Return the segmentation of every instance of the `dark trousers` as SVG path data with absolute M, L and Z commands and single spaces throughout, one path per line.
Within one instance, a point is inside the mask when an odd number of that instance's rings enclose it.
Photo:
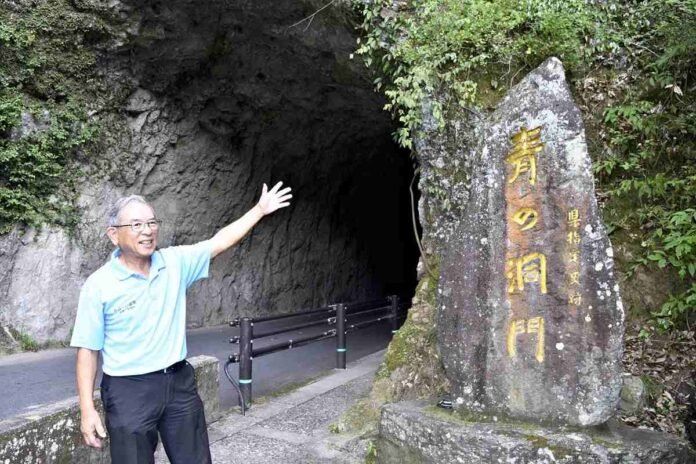
M 193 367 L 186 362 L 179 369 L 169 372 L 159 372 L 130 376 L 110 376 L 104 373 L 101 384 L 101 395 L 106 415 L 106 425 L 109 435 L 112 464 L 153 464 L 155 451 L 160 433 L 167 456 L 172 464 L 211 464 L 208 438 L 202 402 L 197 392 Z

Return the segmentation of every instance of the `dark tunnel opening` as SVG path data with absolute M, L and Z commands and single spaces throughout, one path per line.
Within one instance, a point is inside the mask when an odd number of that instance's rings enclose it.
M 397 294 L 410 298 L 415 291 L 418 254 L 409 187 L 414 176 L 413 161 L 391 138 L 395 128 L 361 61 L 351 57 L 355 47 L 355 30 L 350 11 L 328 9 L 308 26 L 290 27 L 313 12 L 311 2 L 276 1 L 209 2 L 174 1 L 170 2 L 132 2 L 142 16 L 140 38 L 116 57 L 126 63 L 140 92 L 160 102 L 156 109 L 131 114 L 131 126 L 137 126 L 147 153 L 147 135 L 156 133 L 165 145 L 142 182 L 142 191 L 168 216 L 166 222 L 177 225 L 167 232 L 170 243 L 187 243 L 208 234 L 244 213 L 257 200 L 261 184 L 281 180 L 293 188 L 293 204 L 281 213 L 267 217 L 237 249 L 214 266 L 216 277 L 202 287 L 190 313 L 190 326 L 215 324 L 240 314 L 285 312 L 341 301 L 353 301 Z

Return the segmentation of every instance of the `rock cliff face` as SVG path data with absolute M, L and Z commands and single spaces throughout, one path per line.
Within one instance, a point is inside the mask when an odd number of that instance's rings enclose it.
M 27 230 L 18 227 L 0 240 L 0 322 L 43 342 L 69 337 L 81 282 L 107 258 L 110 247 L 104 235 L 106 210 L 121 194 L 144 194 L 165 222 L 161 234 L 163 246 L 201 241 L 254 205 L 262 184 L 281 180 L 294 188 L 293 206 L 265 219 L 240 246 L 214 260 L 210 278 L 190 291 L 189 324 L 193 326 L 220 324 L 235 316 L 289 311 L 327 303 L 407 292 L 414 286 L 416 259 L 408 189 L 413 174 L 407 154 L 397 149 L 391 139 L 392 125 L 360 64 L 349 59 L 355 42 L 349 9 L 335 6 L 310 17 L 321 5 L 292 1 L 196 1 L 136 2 L 76 2 L 77 7 L 111 15 L 128 25 L 108 50 L 102 51 L 98 78 L 108 81 L 114 92 L 127 95 L 116 108 L 96 108 L 93 116 L 106 126 L 102 153 L 85 170 L 90 173 L 80 184 L 81 223 L 72 235 L 59 229 Z

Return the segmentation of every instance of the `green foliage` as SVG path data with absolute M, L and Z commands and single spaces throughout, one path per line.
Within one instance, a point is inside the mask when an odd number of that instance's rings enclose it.
M 97 137 L 96 127 L 88 122 L 85 109 L 89 101 L 94 103 L 97 90 L 92 77 L 95 63 L 95 54 L 91 47 L 105 36 L 106 28 L 99 20 L 74 10 L 67 0 L 48 0 L 39 3 L 26 10 L 8 5 L 0 5 L 0 234 L 5 233 L 16 223 L 36 225 L 47 222 L 69 226 L 74 219 L 71 206 L 72 196 L 71 183 L 77 172 L 67 167 L 75 155 Z
M 0 94 L 0 133 L 5 133 L 16 125 L 19 121 L 21 115 L 22 103 L 20 95 L 12 95 Z
M 365 457 L 365 464 L 376 464 L 377 462 L 377 448 L 374 442 L 370 441 L 367 446 Z
M 329 432 L 334 434 L 338 434 L 341 432 L 339 424 L 335 423 L 331 423 L 328 427 Z
M 409 0 L 397 14 L 386 13 L 393 3 L 388 0 L 356 3 L 364 18 L 363 27 L 366 35 L 356 53 L 363 56 L 366 65 L 381 74 L 374 80 L 377 90 L 383 89 L 388 101 L 386 107 L 401 124 L 395 136 L 404 147 L 411 148 L 413 132 L 421 127 L 421 106 L 426 95 L 431 95 L 445 83 L 450 90 L 455 103 L 463 106 L 476 104 L 482 81 L 487 79 L 491 69 L 499 70 L 489 84 L 494 90 L 500 81 L 512 81 L 550 56 L 560 57 L 570 71 L 589 65 L 601 57 L 601 52 L 615 45 L 609 40 L 610 30 L 604 26 L 608 22 L 608 9 L 595 6 L 583 0 L 521 2 L 514 0 Z M 442 126 L 442 102 L 436 102 L 433 110 L 434 116 Z
M 635 80 L 627 89 L 619 103 L 604 111 L 605 142 L 609 149 L 595 164 L 596 176 L 609 199 L 606 209 L 613 226 L 640 232 L 643 238 L 644 255 L 639 257 L 634 264 L 673 270 L 683 282 L 683 291 L 671 296 L 654 315 L 660 328 L 669 329 L 683 325 L 696 313 L 696 183 L 696 115 L 694 111 L 693 83 L 696 73 L 696 6 L 692 0 L 659 1 L 636 2 L 636 7 L 625 13 L 626 26 L 624 40 L 635 67 Z
M 68 226 L 73 217 L 70 213 L 70 206 L 67 202 L 70 175 L 66 172 L 66 165 L 73 150 L 96 138 L 95 128 L 84 121 L 84 115 L 75 103 L 58 106 L 50 104 L 49 109 L 35 107 L 27 108 L 17 96 L 11 96 L 6 99 L 0 98 L 0 102 L 14 101 L 15 105 L 4 105 L 0 103 L 0 121 L 9 120 L 10 115 L 19 112 L 29 115 L 38 129 L 33 133 L 17 137 L 5 137 L 0 140 L 0 233 L 6 233 L 14 224 L 19 222 L 36 225 L 46 221 Z M 5 130 L 17 127 L 20 118 L 16 118 L 15 125 L 6 125 Z
M 379 401 L 375 401 L 375 395 L 374 390 L 368 397 L 362 398 L 350 406 L 342 415 L 334 425 L 337 433 L 346 433 L 353 436 L 359 435 L 363 437 L 373 435 L 377 431 L 380 414 L 380 408 L 383 403 Z
M 29 335 L 24 333 L 20 333 L 17 338 L 22 350 L 25 351 L 31 351 L 35 352 L 39 350 L 39 344 Z

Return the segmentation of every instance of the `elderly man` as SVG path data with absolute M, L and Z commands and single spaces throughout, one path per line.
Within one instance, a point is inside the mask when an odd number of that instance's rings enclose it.
M 140 196 L 131 196 L 120 199 L 111 211 L 107 235 L 116 247 L 109 261 L 91 275 L 82 287 L 71 345 L 78 347 L 76 367 L 81 415 L 81 429 L 86 445 L 99 448 L 106 433 L 92 401 L 99 350 L 103 356 L 101 394 L 106 414 L 106 427 L 109 433 L 111 457 L 114 464 L 154 463 L 154 452 L 160 435 L 171 464 L 203 464 L 211 461 L 202 402 L 196 390 L 193 368 L 186 362 L 186 289 L 197 280 L 207 277 L 210 260 L 240 241 L 262 217 L 290 204 L 290 188 L 281 189 L 282 181 L 269 190 L 264 183 L 260 201 L 241 218 L 218 231 L 211 239 L 192 245 L 157 249 L 159 222 L 152 207 Z

